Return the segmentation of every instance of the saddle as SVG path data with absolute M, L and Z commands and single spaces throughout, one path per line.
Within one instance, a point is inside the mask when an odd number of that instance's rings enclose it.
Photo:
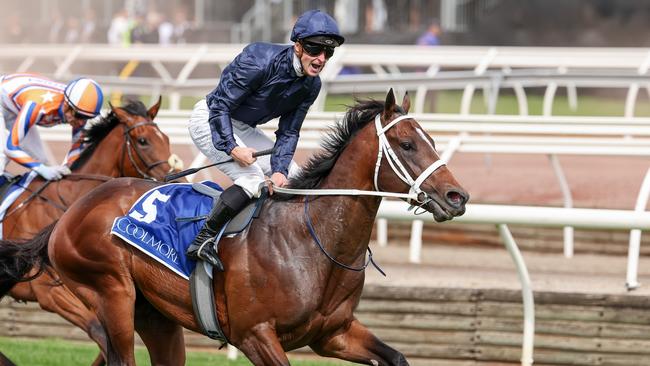
M 203 222 L 219 199 L 221 187 L 212 182 L 205 182 L 200 184 L 182 183 L 176 183 L 156 186 L 146 192 L 132 205 L 127 214 L 116 218 L 110 232 L 145 253 L 185 279 L 189 278 L 198 262 L 185 256 L 186 252 L 202 226 Z M 248 207 L 229 223 L 226 235 L 231 236 L 240 232 L 246 228 L 261 207 L 261 200 L 255 204 Z
M 116 217 L 110 232 L 148 255 L 178 275 L 189 280 L 195 315 L 198 323 L 209 337 L 228 343 L 218 324 L 212 289 L 212 266 L 202 261 L 197 262 L 185 257 L 184 253 L 202 226 L 202 220 L 206 218 L 211 210 L 217 204 L 222 192 L 221 187 L 211 181 L 201 183 L 177 183 L 158 186 L 144 193 L 133 205 L 126 216 Z M 259 199 L 253 201 L 228 223 L 221 236 L 216 238 L 214 243 L 218 243 L 222 236 L 231 237 L 243 231 L 260 213 L 265 195 Z

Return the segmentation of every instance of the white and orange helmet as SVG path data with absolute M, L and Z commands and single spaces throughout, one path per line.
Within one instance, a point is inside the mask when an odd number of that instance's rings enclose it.
M 100 112 L 103 101 L 103 93 L 98 83 L 91 79 L 82 77 L 71 81 L 66 87 L 64 91 L 64 96 L 67 103 L 74 109 L 77 114 L 90 118 L 97 116 Z

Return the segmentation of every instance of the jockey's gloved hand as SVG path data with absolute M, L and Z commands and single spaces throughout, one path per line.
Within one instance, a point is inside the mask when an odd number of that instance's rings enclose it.
M 57 166 L 48 166 L 43 164 L 38 166 L 33 169 L 36 172 L 42 177 L 47 180 L 57 180 L 61 179 L 65 175 L 71 174 L 69 167 L 65 165 Z

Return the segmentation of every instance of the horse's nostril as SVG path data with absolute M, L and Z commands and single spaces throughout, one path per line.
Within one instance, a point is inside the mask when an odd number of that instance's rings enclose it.
M 449 204 L 455 207 L 459 207 L 463 205 L 465 202 L 465 196 L 460 193 L 461 192 L 454 191 L 450 191 L 446 194 L 446 198 Z

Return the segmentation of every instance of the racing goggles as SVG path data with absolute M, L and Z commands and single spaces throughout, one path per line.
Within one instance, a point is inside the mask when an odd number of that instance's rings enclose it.
M 75 110 L 74 111 L 74 116 L 76 119 L 87 120 L 92 119 L 93 117 L 86 114 L 82 114 Z
M 325 58 L 329 59 L 333 56 L 334 52 L 334 47 L 324 45 L 316 43 L 308 42 L 301 42 L 302 46 L 307 54 L 313 57 L 319 56 L 323 51 L 325 54 Z
M 88 120 L 93 118 L 95 118 L 87 113 L 85 113 L 76 108 L 69 103 L 68 102 L 68 106 L 72 113 L 75 119 L 86 120 Z

